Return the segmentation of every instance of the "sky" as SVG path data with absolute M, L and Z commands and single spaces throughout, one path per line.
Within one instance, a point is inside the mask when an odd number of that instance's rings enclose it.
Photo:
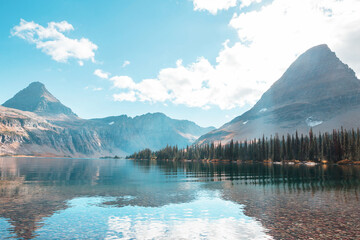
M 86 119 L 120 115 L 125 114 L 132 117 L 150 112 L 162 112 L 172 118 L 192 120 L 201 126 L 220 126 L 251 108 L 261 96 L 284 72 L 287 68 L 301 53 L 314 46 L 325 43 L 347 64 L 360 76 L 360 0 L 165 0 L 109 0 L 105 1 L 83 0 L 34 0 L 30 1 L 16 0 L 0 0 L 0 103 L 4 102 L 33 81 L 43 82 L 49 91 L 81 117 Z

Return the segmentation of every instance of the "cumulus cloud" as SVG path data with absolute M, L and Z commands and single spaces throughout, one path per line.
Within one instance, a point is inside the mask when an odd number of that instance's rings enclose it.
M 138 100 L 144 102 L 144 101 L 155 102 L 163 102 L 169 99 L 168 92 L 167 94 L 167 89 L 163 86 L 161 84 L 158 80 L 154 79 L 145 79 L 139 83 L 135 83 L 130 77 L 126 76 L 115 76 L 110 79 L 113 83 L 114 87 L 129 92 L 121 92 L 123 93 L 113 95 L 115 101 L 130 101 L 134 101 Z
M 273 83 L 297 56 L 311 47 L 319 44 L 326 43 L 345 62 L 359 72 L 360 55 L 360 49 L 355 42 L 360 39 L 360 1 L 356 0 L 339 1 L 335 0 L 296 0 L 292 1 L 282 0 L 275 0 L 269 5 L 264 7 L 259 11 L 254 11 L 235 15 L 230 22 L 230 26 L 237 30 L 240 42 L 226 51 L 228 55 L 236 59 L 237 63 L 249 69 L 248 78 L 261 80 L 263 79 L 269 83 Z M 261 71 L 263 76 L 257 76 L 256 71 Z M 241 60 L 245 59 L 252 59 L 247 63 Z M 223 51 L 219 57 L 225 57 Z
M 137 99 L 135 95 L 135 92 L 133 91 L 129 91 L 131 92 L 125 92 L 117 94 L 114 94 L 113 97 L 115 101 L 121 101 L 119 102 L 124 101 L 135 102 Z
M 136 84 L 135 83 L 132 79 L 131 77 L 125 76 L 115 76 L 110 79 L 113 83 L 113 85 L 115 88 L 126 89 L 132 89 L 134 88 Z
M 135 89 L 137 92 L 138 99 L 141 101 L 158 102 L 163 102 L 169 99 L 170 96 L 169 96 L 167 88 L 162 85 L 158 80 L 154 79 L 146 79 L 141 82 L 137 84 L 136 85 Z
M 93 74 L 99 77 L 100 78 L 104 79 L 108 79 L 110 75 L 109 73 L 105 72 L 104 71 L 100 69 L 96 69 Z
M 161 102 L 170 101 L 176 104 L 182 104 L 192 107 L 200 107 L 206 109 L 214 105 L 224 109 L 229 109 L 247 104 L 253 105 L 260 97 L 284 72 L 293 61 L 303 52 L 316 45 L 326 43 L 339 57 L 343 61 L 355 70 L 358 76 L 360 72 L 360 49 L 357 45 L 360 41 L 360 1 L 356 0 L 339 1 L 335 0 L 274 0 L 271 4 L 264 6 L 259 10 L 244 12 L 234 15 L 229 24 L 238 34 L 239 40 L 231 45 L 229 41 L 225 41 L 219 53 L 215 64 L 211 64 L 208 59 L 201 57 L 191 64 L 184 66 L 181 60 L 177 61 L 176 67 L 167 68 L 160 70 L 158 76 L 150 81 L 146 79 L 136 83 L 132 80 L 120 84 L 114 81 L 115 86 L 127 91 L 132 90 L 135 94 L 135 98 L 140 101 Z M 255 1 L 244 1 L 243 4 L 250 4 Z
M 83 66 L 83 60 L 90 60 L 94 63 L 95 51 L 98 47 L 88 39 L 84 38 L 78 39 L 72 39 L 64 35 L 64 33 L 74 30 L 73 26 L 66 21 L 58 22 L 49 22 L 46 28 L 32 21 L 30 22 L 20 19 L 20 24 L 14 27 L 11 32 L 11 36 L 16 36 L 36 45 L 34 46 L 53 58 L 53 60 L 60 62 L 67 62 L 71 58 L 78 60 L 79 65 Z
M 228 109 L 247 103 L 253 103 L 259 94 L 259 89 L 255 89 L 253 82 L 246 82 L 241 85 L 233 71 L 233 66 L 212 66 L 208 60 L 204 58 L 199 58 L 196 62 L 184 67 L 181 61 L 177 61 L 177 67 L 162 69 L 156 79 L 146 79 L 136 84 L 129 76 L 116 76 L 111 78 L 114 87 L 121 89 L 134 91 L 136 99 L 140 101 L 157 102 L 164 102 L 168 100 L 176 104 L 183 104 L 192 107 L 199 107 L 205 109 L 209 109 L 211 105 L 216 105 L 223 109 Z M 116 101 L 126 101 L 126 98 L 117 98 Z
M 125 60 L 122 66 L 123 68 L 129 65 L 130 63 L 130 61 L 126 60 Z
M 219 10 L 226 10 L 237 5 L 237 0 L 193 0 L 194 10 L 197 11 L 209 11 L 211 14 L 216 15 Z

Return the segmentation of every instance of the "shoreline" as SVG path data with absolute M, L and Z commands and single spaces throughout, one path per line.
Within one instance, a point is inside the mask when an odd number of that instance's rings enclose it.
M 0 158 L 41 158 L 64 159 L 98 159 L 102 160 L 109 159 L 125 159 L 129 160 L 152 161 L 156 160 L 163 161 L 169 161 L 176 162 L 174 161 L 185 162 L 195 162 L 218 163 L 236 163 L 240 164 L 259 163 L 267 164 L 282 165 L 304 165 L 308 166 L 327 165 L 349 165 L 360 166 L 360 161 L 354 161 L 346 159 L 340 161 L 336 163 L 331 163 L 325 160 L 318 162 L 310 161 L 290 160 L 286 160 L 279 162 L 274 162 L 270 160 L 265 160 L 261 162 L 250 160 L 240 160 L 218 159 L 202 159 L 198 160 L 184 159 L 179 160 L 171 159 L 136 159 L 132 158 L 110 157 L 100 157 L 96 158 L 90 157 L 82 157 L 84 158 L 78 157 L 61 156 L 53 155 L 25 155 L 21 154 L 17 155 L 3 154 L 5 155 L 0 155 Z
M 240 160 L 218 159 L 202 159 L 198 160 L 184 159 L 179 160 L 171 159 L 141 159 L 127 158 L 130 160 L 152 161 L 156 160 L 163 161 L 169 161 L 176 162 L 174 161 L 185 162 L 197 162 L 218 163 L 261 163 L 265 164 L 286 165 L 305 165 L 309 166 L 324 165 L 353 165 L 355 166 L 360 165 L 360 161 L 354 161 L 346 159 L 340 161 L 335 163 L 331 163 L 327 161 L 316 162 L 312 161 L 289 160 L 285 160 L 280 162 L 274 162 L 269 160 L 265 160 L 261 162 L 259 162 L 251 160 Z

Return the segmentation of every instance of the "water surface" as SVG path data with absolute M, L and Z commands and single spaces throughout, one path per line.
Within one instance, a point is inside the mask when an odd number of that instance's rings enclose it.
M 349 239 L 360 238 L 359 212 L 360 168 L 355 166 L 329 166 L 277 165 L 230 163 L 114 160 L 80 159 L 10 158 L 0 158 L 0 233 L 2 238 L 37 239 L 82 239 L 86 238 L 101 239 L 286 239 L 330 238 Z

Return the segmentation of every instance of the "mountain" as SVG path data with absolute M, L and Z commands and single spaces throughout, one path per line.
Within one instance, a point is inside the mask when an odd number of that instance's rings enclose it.
M 169 145 L 176 145 L 183 147 L 190 145 L 200 136 L 215 128 L 203 128 L 190 121 L 172 119 L 161 113 L 146 114 L 132 118 L 125 115 L 96 119 L 85 120 L 78 117 L 51 94 L 42 83 L 36 82 L 31 84 L 12 98 L 0 106 L 0 155 L 9 154 L 52 156 L 90 157 L 111 156 L 117 155 L 123 156 L 145 148 L 157 150 Z
M 226 143 L 231 139 L 240 140 L 250 139 L 273 135 L 277 133 L 280 135 L 287 134 L 294 134 L 297 129 L 299 133 L 308 133 L 311 126 L 314 131 L 329 131 L 340 128 L 342 126 L 346 128 L 355 128 L 360 127 L 360 123 L 358 120 L 360 116 L 360 82 L 357 78 L 353 70 L 339 60 L 335 53 L 331 51 L 327 45 L 319 45 L 310 49 L 298 57 L 296 61 L 288 68 L 281 78 L 272 85 L 269 90 L 264 93 L 259 101 L 248 111 L 232 120 L 221 127 L 199 138 L 198 143 L 207 143 L 215 141 Z
M 65 106 L 46 89 L 45 85 L 39 82 L 33 82 L 27 87 L 19 92 L 12 98 L 7 101 L 2 105 L 5 107 L 12 108 L 25 111 L 33 112 L 39 115 L 47 116 L 56 115 L 63 115 L 67 116 L 76 117 L 76 113 L 73 113 L 71 109 Z
M 148 148 L 157 150 L 162 148 L 168 144 L 173 146 L 186 147 L 186 145 L 190 145 L 202 135 L 214 129 L 213 127 L 207 128 L 200 127 L 193 122 L 185 120 L 178 120 L 172 119 L 161 113 L 150 113 L 132 118 L 125 115 L 114 117 L 110 117 L 99 119 L 93 119 L 88 122 L 96 129 L 100 139 L 103 139 L 105 143 L 122 149 L 126 149 L 127 153 L 132 153 L 141 149 Z

